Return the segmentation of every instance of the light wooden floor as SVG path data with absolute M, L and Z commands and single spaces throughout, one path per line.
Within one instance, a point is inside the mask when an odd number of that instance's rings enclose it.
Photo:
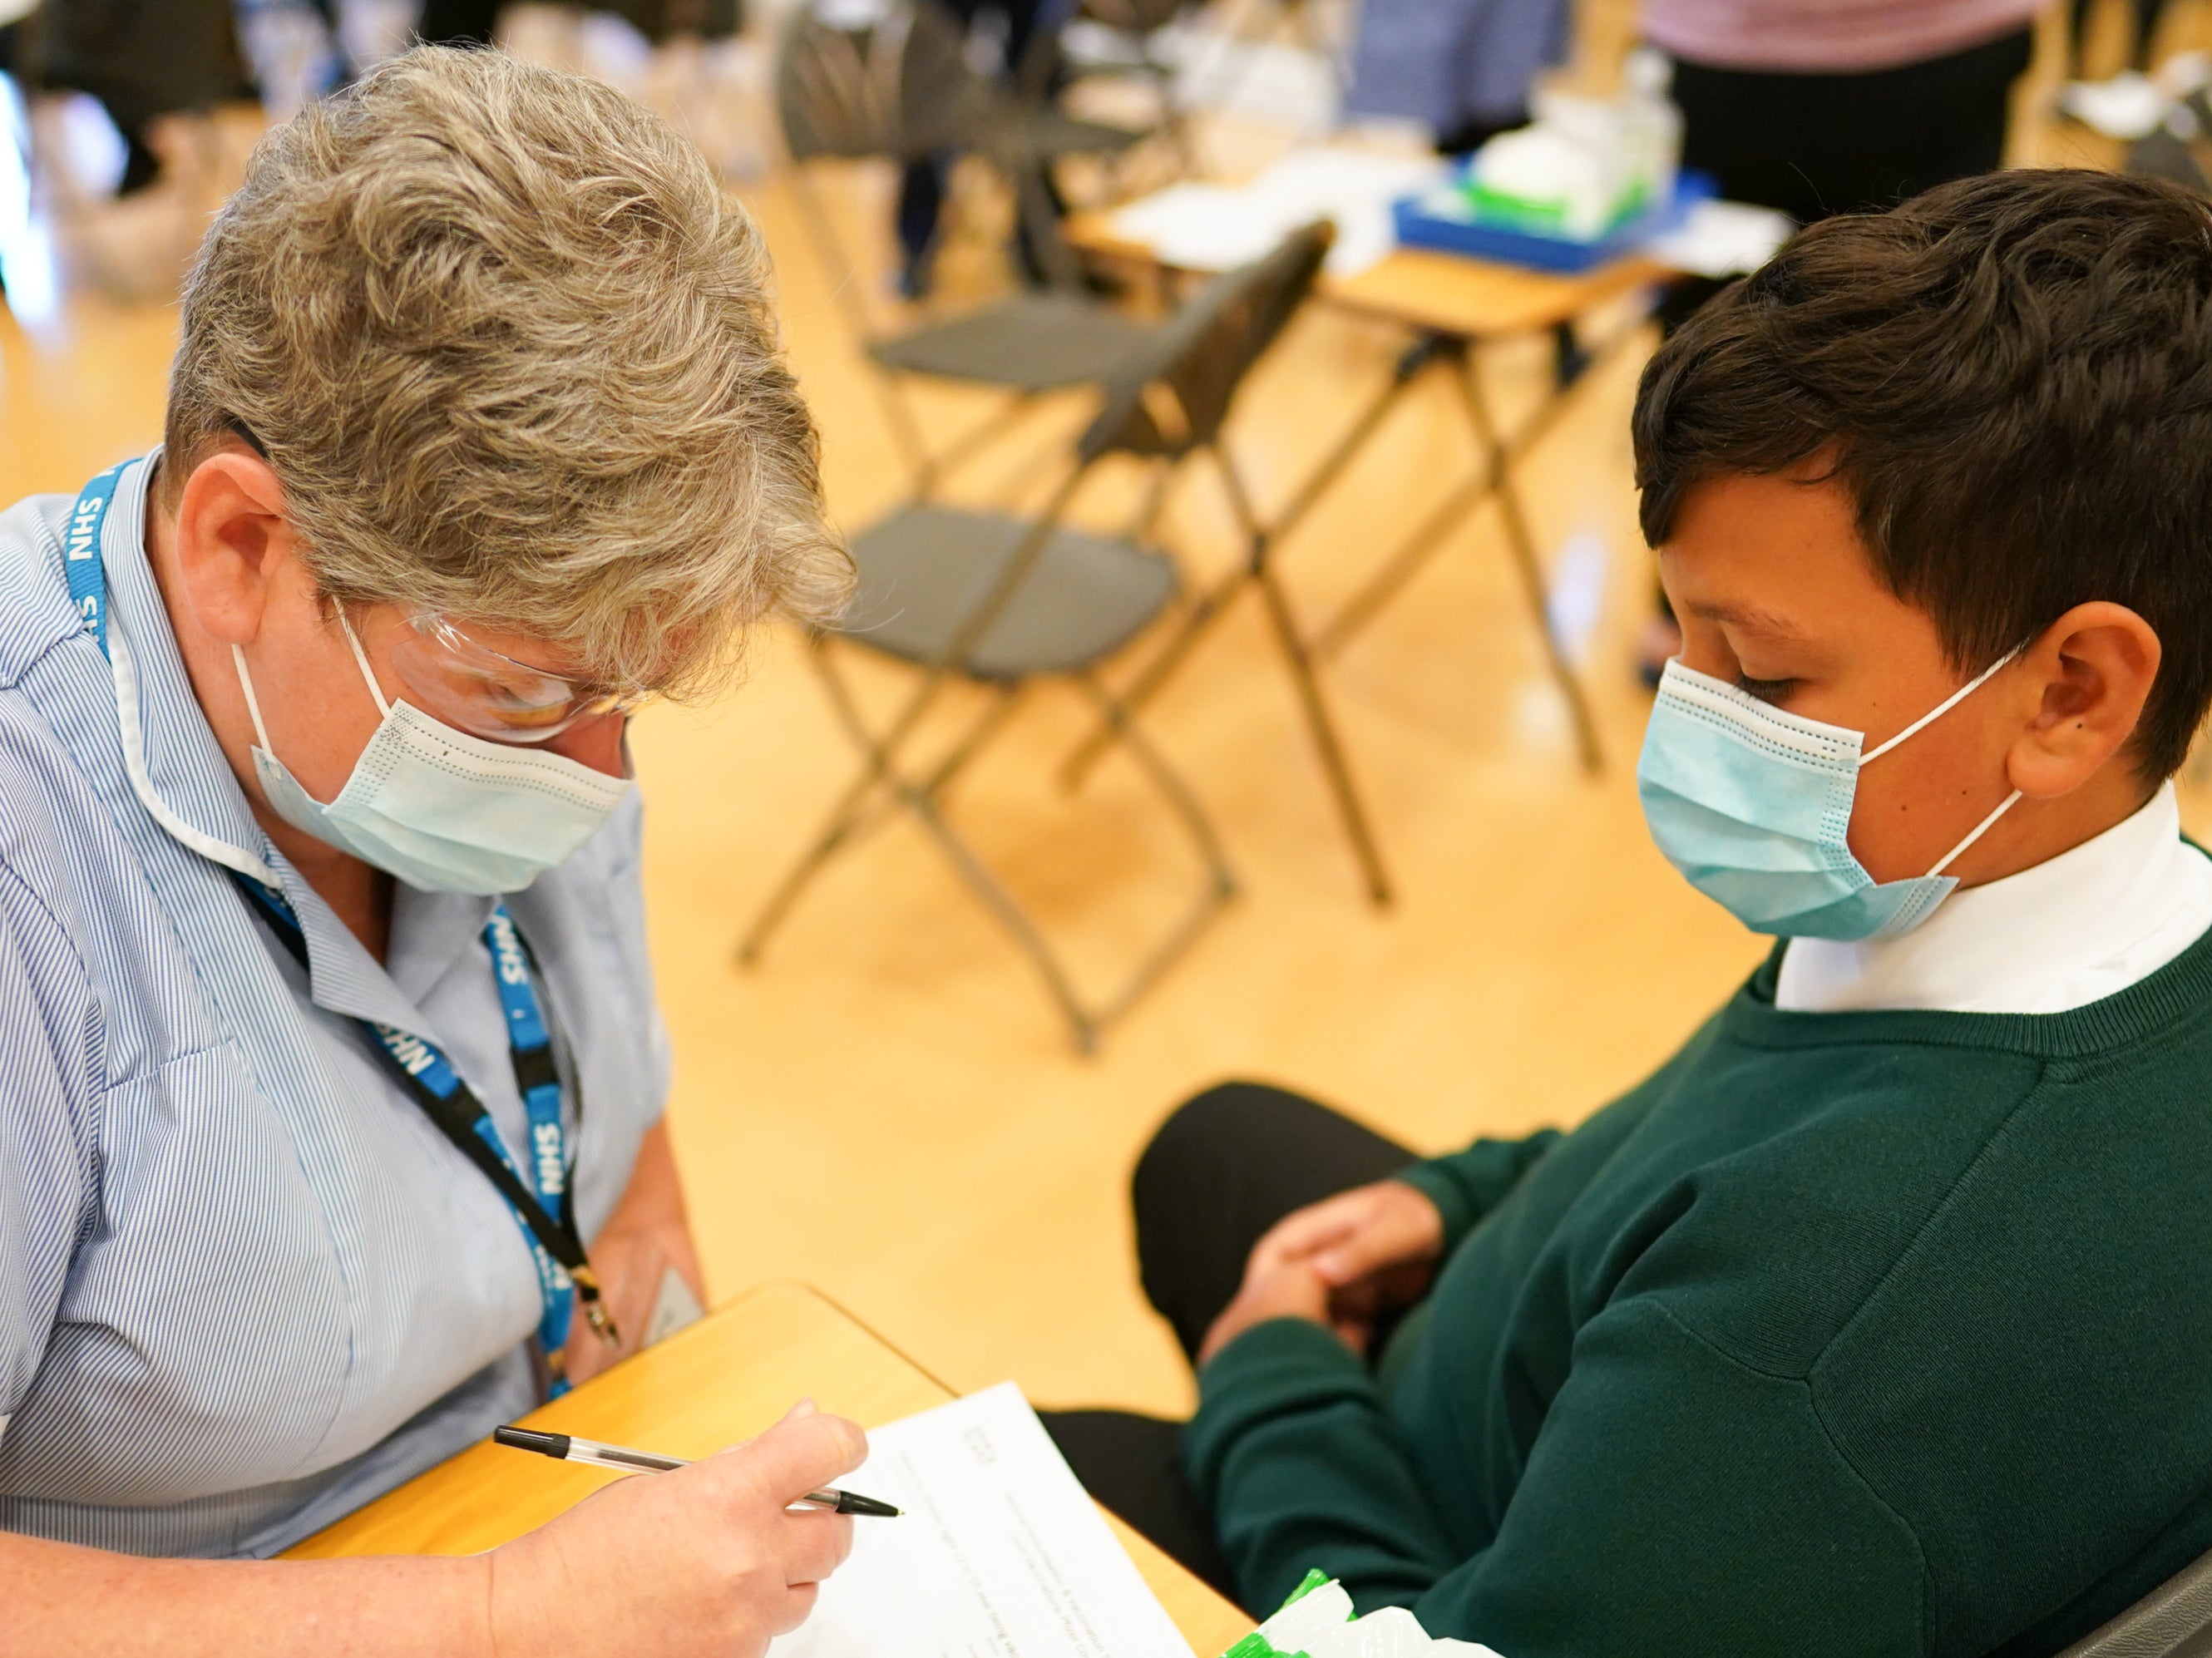
M 798 910 L 758 971 L 738 971 L 730 948 L 745 919 L 849 777 L 854 759 L 789 639 L 764 638 L 748 686 L 718 706 L 647 714 L 635 743 L 650 811 L 647 877 L 661 994 L 678 1054 L 672 1121 L 715 1296 L 781 1277 L 814 1282 L 961 1387 L 1015 1376 L 1040 1400 L 1178 1408 L 1188 1396 L 1179 1359 L 1136 1291 L 1123 1196 L 1127 1169 L 1150 1130 L 1181 1096 L 1224 1076 L 1273 1078 L 1340 1102 L 1421 1149 L 1579 1119 L 1662 1058 L 1759 957 L 1763 947 L 1679 882 L 1647 841 L 1631 779 L 1646 704 L 1627 676 L 1627 639 L 1646 605 L 1649 571 L 1635 531 L 1625 423 L 1635 364 L 1603 374 L 1526 475 L 1538 535 L 1548 549 L 1586 531 L 1605 549 L 1588 670 L 1609 759 L 1602 778 L 1582 774 L 1488 517 L 1465 525 L 1447 555 L 1346 658 L 1330 681 L 1403 898 L 1384 914 L 1361 898 L 1279 669 L 1250 610 L 1236 614 L 1149 722 L 1217 815 L 1246 890 L 1243 901 L 1091 1061 L 1075 1058 L 1026 967 L 918 833 L 895 826 L 837 865 Z M 1094 972 L 1179 899 L 1192 867 L 1123 762 L 1070 799 L 1048 780 L 1082 722 L 1073 699 L 1044 693 L 955 801 L 957 817 Z M 60 325 L 35 339 L 0 319 L 0 497 L 64 489 L 156 438 L 173 314 L 78 296 Z M 896 497 L 902 477 L 860 357 L 779 185 L 750 192 L 778 259 L 792 356 L 820 417 L 835 513 L 856 526 Z M 1291 545 L 1286 568 L 1312 608 L 1346 589 L 1468 458 L 1457 417 L 1433 398 L 1410 408 Z M 1275 500 L 1384 369 L 1395 343 L 1388 331 L 1319 312 L 1302 319 L 1249 389 L 1235 433 L 1264 499 Z M 1218 568 L 1229 549 L 1218 507 L 1200 489 L 1176 500 L 1169 520 L 1197 568 Z M 1498 363 L 1500 395 L 1524 398 L 1546 364 L 1533 348 Z M 1000 480 L 1036 488 L 1050 450 L 1018 445 Z M 2212 798 L 2189 798 L 2197 831 L 2212 831 Z

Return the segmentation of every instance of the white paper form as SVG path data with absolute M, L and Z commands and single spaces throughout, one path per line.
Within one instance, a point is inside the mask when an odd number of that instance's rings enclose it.
M 900 1519 L 855 1519 L 854 1553 L 822 1589 L 815 1612 L 803 1628 L 771 1643 L 769 1658 L 1192 1658 L 1192 1651 L 1084 1491 L 1015 1384 L 1008 1382 L 872 1431 L 868 1461 L 842 1484 L 906 1510 Z

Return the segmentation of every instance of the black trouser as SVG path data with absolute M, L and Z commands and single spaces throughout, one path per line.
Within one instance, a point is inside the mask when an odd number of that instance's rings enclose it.
M 2002 161 L 2012 85 L 2030 63 L 2033 32 L 2023 29 L 1978 46 L 1919 63 L 1876 71 L 1837 74 L 1786 73 L 1725 69 L 1683 61 L 1676 64 L 1672 93 L 1684 116 L 1683 166 L 1716 176 L 1724 197 L 1779 209 L 1804 224 L 1840 211 L 1891 205 L 1938 184 L 1996 169 Z
M 1235 1082 L 1215 1086 L 1182 1105 L 1159 1130 L 1139 1161 L 1132 1184 L 1140 1278 L 1146 1293 L 1193 1360 L 1213 1321 L 1235 1297 L 1251 1248 L 1275 1223 L 1298 1208 L 1397 1172 L 1416 1159 L 1413 1151 L 1304 1096 L 1261 1084 Z M 1078 1475 L 1098 1500 L 1200 1577 L 1232 1599 L 1238 1592 L 1207 1515 L 1182 1474 L 1180 1423 L 1116 1410 L 1043 1412 L 1044 1423 Z
M 1735 70 L 1677 60 L 1671 92 L 1684 117 L 1682 166 L 1714 177 L 1723 198 L 1780 210 L 1804 225 L 1841 212 L 1889 207 L 1936 185 L 1995 170 L 2002 162 L 2013 85 L 2031 61 L 2033 31 L 2023 29 L 1978 46 L 1926 61 L 1877 71 L 1826 74 Z M 1696 277 L 1674 285 L 1657 310 L 1662 327 L 1671 331 L 1720 288 L 1718 282 Z
M 911 161 L 903 171 L 895 215 L 896 229 L 909 264 L 926 259 L 934 241 L 952 157 L 946 155 Z M 972 30 L 984 12 L 994 13 L 1003 33 L 1003 60 L 1009 67 L 1023 61 L 1043 9 L 1042 0 L 935 0 L 943 9 L 951 14 L 964 27 Z

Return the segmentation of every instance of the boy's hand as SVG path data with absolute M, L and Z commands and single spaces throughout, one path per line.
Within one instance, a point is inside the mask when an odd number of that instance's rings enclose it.
M 1249 1272 L 1237 1297 L 1215 1321 L 1200 1348 L 1196 1364 L 1200 1370 L 1228 1344 L 1255 1326 L 1279 1318 L 1298 1318 L 1331 1327 L 1357 1351 L 1364 1351 L 1364 1339 L 1356 1342 L 1347 1332 L 1334 1324 L 1330 1316 L 1328 1287 L 1310 1264 L 1292 1261 L 1267 1272 Z
M 1427 1292 L 1441 1255 L 1443 1235 L 1442 1218 L 1432 1201 L 1410 1184 L 1388 1180 L 1353 1189 L 1293 1212 L 1272 1228 L 1255 1248 L 1247 1266 L 1246 1284 L 1295 1263 L 1309 1266 L 1328 1289 L 1329 1323 L 1363 1351 L 1367 1336 L 1382 1316 L 1414 1303 Z

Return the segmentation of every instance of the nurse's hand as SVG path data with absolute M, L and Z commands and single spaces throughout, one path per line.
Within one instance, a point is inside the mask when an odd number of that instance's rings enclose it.
M 755 1440 L 672 1473 L 620 1479 L 544 1527 L 491 1552 L 489 1612 L 495 1649 L 499 1655 L 561 1655 L 561 1658 L 628 1658 L 644 1652 L 666 1658 L 760 1658 L 771 1638 L 797 1627 L 813 1608 L 817 1587 L 850 1552 L 852 1521 L 830 1512 L 787 1510 L 786 1504 L 854 1471 L 866 1455 L 866 1436 L 851 1421 L 815 1412 L 808 1402 Z
M 1434 1203 L 1413 1186 L 1399 1181 L 1387 1180 L 1350 1190 L 1291 1213 L 1264 1235 L 1249 1258 L 1247 1284 L 1295 1264 L 1310 1267 L 1329 1289 L 1329 1323 L 1362 1350 L 1376 1321 L 1423 1297 L 1433 1280 L 1443 1240 L 1443 1220 Z

